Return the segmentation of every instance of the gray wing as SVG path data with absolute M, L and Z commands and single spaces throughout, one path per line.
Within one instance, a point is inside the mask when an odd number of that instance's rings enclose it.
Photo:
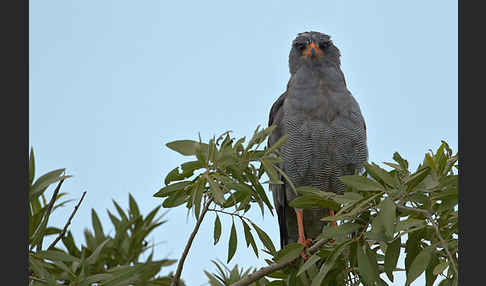
M 272 192 L 274 203 L 278 218 L 280 238 L 280 243 L 281 249 L 290 242 L 297 241 L 298 234 L 296 226 L 297 224 L 296 217 L 291 207 L 289 207 L 286 195 L 286 191 L 287 183 L 282 184 L 270 184 L 270 191 Z M 277 126 L 273 132 L 270 135 L 268 139 L 268 146 L 272 146 L 277 141 L 284 135 L 282 126 L 283 111 L 282 107 L 287 93 L 285 91 L 272 106 L 269 116 L 269 121 L 268 126 L 275 125 Z M 286 182 L 285 181 L 279 173 L 281 181 Z M 282 169 L 282 165 L 278 167 Z

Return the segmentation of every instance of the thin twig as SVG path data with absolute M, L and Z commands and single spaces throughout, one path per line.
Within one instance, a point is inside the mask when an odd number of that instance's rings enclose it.
M 426 217 L 430 217 L 431 215 L 431 213 L 427 210 L 416 208 L 409 207 L 401 205 L 398 205 L 397 208 L 403 210 L 408 211 L 421 213 L 425 215 Z
M 249 285 L 254 282 L 267 275 L 283 268 L 292 263 L 292 261 L 286 261 L 288 262 L 283 262 L 272 264 L 268 266 L 263 267 L 241 280 L 230 285 L 231 286 L 242 286 Z M 308 250 L 310 254 L 312 254 L 318 251 L 320 247 L 330 241 L 330 239 L 326 240 L 322 239 L 318 241 L 312 246 Z
M 220 213 L 227 214 L 232 216 L 236 216 L 240 218 L 240 219 L 244 219 L 250 222 L 251 223 L 253 222 L 248 218 L 244 216 L 240 215 L 237 213 L 232 213 L 221 210 L 219 210 L 212 208 L 214 209 L 208 209 L 208 211 L 218 212 Z
M 455 263 L 455 261 L 453 258 L 452 254 L 451 254 L 445 241 L 442 237 L 435 221 L 432 217 L 432 212 L 427 210 L 417 208 L 413 208 L 404 206 L 397 206 L 398 209 L 406 210 L 414 212 L 418 212 L 424 214 L 432 225 L 435 231 L 438 238 L 439 238 L 440 242 L 452 264 L 452 267 L 457 277 L 458 273 Z
M 179 284 L 180 277 L 182 272 L 184 262 L 188 254 L 189 250 L 196 235 L 205 215 L 208 210 L 209 207 L 212 202 L 212 199 L 209 199 L 206 203 L 198 219 L 193 231 L 190 236 L 183 252 L 180 259 L 179 260 L 176 272 L 173 279 L 172 278 L 171 286 L 175 286 Z
M 49 249 L 53 248 L 60 239 L 66 234 L 68 226 L 71 224 L 71 220 L 72 220 L 80 205 L 83 200 L 86 193 L 86 191 L 84 191 L 78 203 L 75 207 L 69 218 L 62 231 L 54 241 L 49 245 L 48 249 Z
M 451 253 L 450 252 L 446 243 L 442 237 L 440 233 L 437 225 L 434 220 L 430 217 L 429 218 L 430 222 L 431 222 L 440 241 L 447 255 L 451 261 L 451 263 L 453 267 L 453 269 L 456 275 L 457 278 L 458 274 L 458 271 L 455 264 L 455 260 L 453 258 Z
M 46 284 L 47 284 L 47 281 L 44 280 L 33 276 L 29 275 L 28 279 L 31 280 L 39 282 Z
M 47 223 L 52 210 L 54 204 L 56 200 L 58 194 L 60 190 L 61 186 L 64 181 L 64 179 L 62 179 L 58 184 L 52 196 L 45 214 L 44 218 L 46 221 L 45 225 L 47 226 Z M 42 236 L 39 241 L 38 245 L 37 246 L 37 251 L 41 251 L 42 250 L 43 236 Z

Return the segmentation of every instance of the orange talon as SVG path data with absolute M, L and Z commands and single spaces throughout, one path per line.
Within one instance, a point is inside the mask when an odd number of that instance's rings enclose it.
M 304 251 L 303 249 L 300 255 L 304 261 L 308 259 L 307 254 L 306 256 L 305 248 L 308 248 L 312 243 L 312 239 L 308 239 L 300 240 L 300 238 L 298 242 L 304 246 Z
M 331 221 L 331 225 L 334 227 L 337 227 L 337 225 L 336 221 Z M 334 210 L 329 210 L 329 216 L 334 216 L 335 214 L 334 215 Z M 332 239 L 329 241 L 332 243 L 334 243 L 334 240 Z

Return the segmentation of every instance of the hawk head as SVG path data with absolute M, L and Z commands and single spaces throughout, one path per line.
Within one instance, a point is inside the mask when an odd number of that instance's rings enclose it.
M 290 73 L 293 74 L 301 67 L 305 65 L 314 68 L 320 68 L 325 65 L 340 66 L 340 54 L 339 50 L 332 42 L 329 35 L 313 31 L 307 32 L 299 33 L 292 43 L 292 47 L 289 56 L 289 65 Z

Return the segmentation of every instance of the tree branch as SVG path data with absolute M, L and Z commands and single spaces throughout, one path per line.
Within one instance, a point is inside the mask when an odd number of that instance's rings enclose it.
M 47 209 L 44 217 L 46 221 L 46 226 L 47 228 L 47 223 L 58 194 L 60 190 L 61 186 L 64 181 L 64 179 L 62 179 L 58 184 L 52 196 Z M 43 239 L 43 235 L 40 239 L 38 244 L 37 245 L 37 251 L 41 251 L 42 249 Z
M 78 203 L 75 207 L 69 218 L 62 231 L 54 241 L 49 245 L 48 249 L 50 249 L 54 247 L 60 239 L 62 239 L 66 233 L 68 227 L 71 223 L 71 221 L 78 209 L 80 205 L 83 200 L 86 193 L 86 191 L 84 191 Z
M 206 203 L 198 219 L 193 231 L 190 236 L 183 252 L 179 261 L 176 272 L 172 281 L 170 285 L 173 286 L 177 286 L 179 283 L 180 278 L 182 271 L 184 262 L 188 254 L 190 248 L 194 239 L 203 220 L 203 218 L 208 210 L 209 207 L 212 202 L 212 199 L 209 199 Z
M 448 257 L 451 261 L 451 263 L 453 267 L 453 269 L 456 275 L 457 278 L 458 274 L 458 270 L 457 270 L 455 261 L 452 256 L 452 255 L 449 250 L 447 244 L 442 237 L 439 230 L 437 225 L 434 220 L 430 217 L 429 218 L 429 219 L 431 222 L 440 241 Z
M 283 262 L 272 264 L 268 266 L 263 267 L 256 271 L 251 274 L 245 278 L 237 282 L 230 285 L 231 286 L 245 286 L 250 284 L 271 273 L 281 269 L 292 263 L 292 261 L 286 261 L 288 262 Z M 312 254 L 318 251 L 320 247 L 330 241 L 330 239 L 326 240 L 322 239 L 318 241 L 312 246 L 308 250 L 310 254 Z

